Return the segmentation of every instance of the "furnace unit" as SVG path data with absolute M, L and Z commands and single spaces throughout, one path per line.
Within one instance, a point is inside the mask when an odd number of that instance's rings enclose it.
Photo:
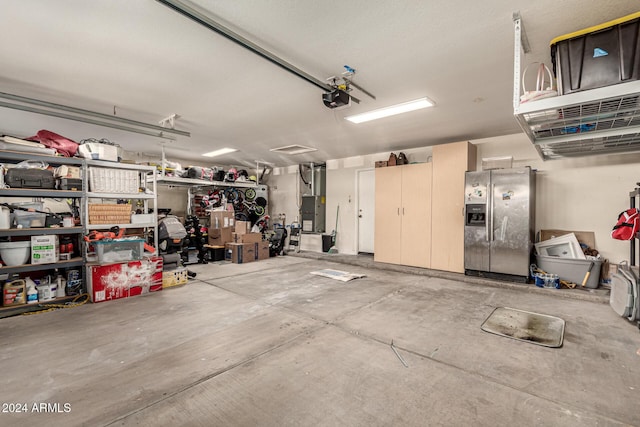
M 325 233 L 325 214 L 326 200 L 325 196 L 302 196 L 301 216 L 302 220 L 302 231 L 310 233 Z

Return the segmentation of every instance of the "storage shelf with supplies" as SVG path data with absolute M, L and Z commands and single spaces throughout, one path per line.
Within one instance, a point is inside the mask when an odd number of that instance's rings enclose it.
M 42 235 L 49 235 L 72 234 L 80 234 L 84 232 L 84 228 L 80 226 L 76 226 L 72 227 L 53 227 L 31 228 L 11 229 L 1 230 L 2 236 L 19 236 Z
M 123 229 L 131 229 L 150 228 L 155 227 L 156 223 L 127 223 L 123 224 L 89 224 L 85 226 L 86 230 L 95 230 L 106 229 L 116 227 Z
M 83 183 L 76 191 L 52 189 L 50 180 L 33 183 L 33 176 L 40 176 L 42 169 L 32 176 L 27 173 L 22 181 L 12 178 L 15 188 L 0 188 L 0 195 L 4 200 L 2 216 L 5 228 L 0 228 L 0 238 L 4 238 L 3 255 L 9 262 L 2 262 L 0 269 L 2 275 L 31 275 L 34 279 L 51 274 L 73 274 L 81 292 L 85 292 L 87 283 L 85 271 L 87 263 L 85 245 L 82 236 L 92 230 L 108 230 L 115 226 L 124 229 L 142 230 L 140 234 L 155 247 L 157 243 L 156 173 L 154 168 L 150 166 L 62 157 L 0 150 L 0 163 L 9 168 L 25 160 L 43 162 L 51 169 L 65 165 L 70 171 L 61 173 L 58 183 L 62 188 L 73 188 L 65 186 L 71 179 Z M 114 223 L 89 224 L 89 204 L 113 204 L 122 199 L 132 201 L 121 211 L 125 214 Z M 36 310 L 37 306 L 73 300 L 77 295 L 70 296 L 35 304 L 12 304 L 2 308 L 3 317 L 17 313 Z M 91 190 L 89 173 L 92 167 L 101 170 L 97 177 L 104 175 L 103 181 L 110 184 L 99 192 Z M 73 206 L 66 207 L 80 222 L 69 222 L 68 214 L 65 210 L 49 212 L 49 207 L 62 203 L 69 198 L 73 201 Z M 135 217 L 137 222 L 131 223 L 131 215 L 136 211 L 143 214 Z M 51 256 L 54 246 L 59 256 Z M 32 203 L 18 199 L 32 199 Z M 32 188 L 41 185 L 48 188 Z
M 72 198 L 76 197 L 78 198 L 83 197 L 83 192 L 74 190 L 59 190 L 17 188 L 5 188 L 0 190 L 0 197 L 39 197 L 62 198 Z
M 129 199 L 152 200 L 156 198 L 156 194 L 136 193 L 106 193 L 88 192 L 85 197 L 91 198 L 114 199 Z
M 79 267 L 83 265 L 84 261 L 82 257 L 77 257 L 70 260 L 63 261 L 59 261 L 54 263 L 40 264 L 26 264 L 14 266 L 6 266 L 0 267 L 0 274 L 7 274 L 37 271 L 59 269 L 75 267 Z
M 640 151 L 640 80 L 632 81 L 528 102 L 520 103 L 521 78 L 522 24 L 520 16 L 514 16 L 514 86 L 513 95 L 514 115 L 521 128 L 533 144 L 543 160 L 589 156 L 593 155 L 635 152 Z
M 256 183 L 251 181 L 247 182 L 238 181 L 232 182 L 214 181 L 210 181 L 191 178 L 165 177 L 158 180 L 158 184 L 179 186 L 192 187 L 209 187 L 213 186 L 220 187 L 239 187 L 246 188 L 257 187 Z
M 114 227 L 122 229 L 144 229 L 143 234 L 147 234 L 152 242 L 153 247 L 157 244 L 157 191 L 156 170 L 153 166 L 118 163 L 113 164 L 102 161 L 86 161 L 87 175 L 101 182 L 92 182 L 84 200 L 84 222 L 86 230 L 108 230 Z M 132 214 L 139 209 L 147 220 L 140 223 L 134 223 L 131 219 Z M 114 203 L 114 200 L 124 200 L 138 201 L 124 205 Z M 95 184 L 104 191 L 94 191 Z M 114 209 L 109 209 L 110 205 Z
M 521 104 L 515 111 L 515 115 L 520 125 L 538 151 L 542 158 L 546 160 L 559 158 L 640 151 L 640 81 L 625 83 Z
M 29 313 L 42 310 L 46 310 L 48 306 L 59 304 L 65 304 L 74 302 L 74 300 L 77 300 L 82 297 L 78 295 L 72 295 L 70 296 L 60 297 L 48 301 L 40 302 L 35 304 L 31 304 L 13 305 L 4 307 L 0 307 L 0 318 L 2 318 L 24 313 Z M 78 305 L 80 302 L 78 300 Z
M 75 221 L 67 223 L 72 216 L 74 208 L 78 210 L 85 195 L 84 190 L 60 190 L 54 189 L 55 184 L 67 183 L 73 169 L 77 175 L 82 171 L 83 159 L 0 150 L 0 161 L 6 170 L 15 169 L 18 164 L 25 161 L 39 163 L 35 180 L 27 173 L 28 169 L 23 169 L 21 181 L 5 179 L 4 183 L 13 186 L 9 188 L 0 188 L 0 194 L 3 204 L 2 211 L 4 226 L 0 231 L 0 238 L 4 247 L 1 251 L 2 260 L 1 275 L 23 275 L 35 272 L 34 278 L 41 274 L 52 273 L 57 270 L 62 274 L 66 268 L 70 271 L 77 270 L 78 275 L 82 278 L 82 267 L 84 263 L 80 249 L 81 237 L 85 230 L 82 225 L 75 225 Z M 65 252 L 62 260 L 57 257 L 46 262 L 41 258 L 34 262 L 33 257 L 51 256 L 53 246 L 49 249 L 50 242 L 64 242 L 73 248 L 73 252 Z M 23 309 L 21 305 L 9 305 L 3 313 L 11 313 L 15 310 L 22 311 L 30 311 L 34 308 Z M 59 175 L 48 171 L 50 178 L 42 174 L 44 165 L 57 172 L 66 171 Z M 54 250 L 62 252 L 62 244 Z M 45 245 L 41 247 L 34 247 L 34 240 L 38 246 Z M 61 210 L 51 210 L 54 206 Z M 48 243 L 40 243 L 45 238 Z M 68 205 L 64 199 L 70 199 Z M 7 178 L 3 171 L 2 177 Z M 31 307 L 38 305 L 30 303 Z M 33 188 L 40 186 L 44 188 Z

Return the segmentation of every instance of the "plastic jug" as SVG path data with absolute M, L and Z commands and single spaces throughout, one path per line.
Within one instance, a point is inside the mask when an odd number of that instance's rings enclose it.
M 10 210 L 8 207 L 4 206 L 0 206 L 0 229 L 9 229 L 11 225 L 10 216 Z

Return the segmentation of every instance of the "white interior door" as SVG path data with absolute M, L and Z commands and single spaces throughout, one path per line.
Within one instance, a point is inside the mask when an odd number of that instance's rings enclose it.
M 373 253 L 374 249 L 375 219 L 375 169 L 357 171 L 358 179 L 358 202 L 358 252 Z

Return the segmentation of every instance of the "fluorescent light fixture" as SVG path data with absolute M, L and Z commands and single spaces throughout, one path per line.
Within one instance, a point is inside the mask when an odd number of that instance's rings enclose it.
M 202 156 L 209 157 L 214 157 L 234 152 L 238 151 L 237 149 L 229 148 L 224 148 L 203 154 L 202 155 Z
M 317 151 L 317 149 L 310 147 L 309 147 L 296 144 L 270 149 L 270 151 L 285 154 L 293 155 L 311 152 Z
M 344 118 L 354 123 L 361 123 L 386 117 L 404 113 L 416 110 L 434 106 L 434 102 L 425 97 L 419 99 L 371 111 L 346 117 Z

